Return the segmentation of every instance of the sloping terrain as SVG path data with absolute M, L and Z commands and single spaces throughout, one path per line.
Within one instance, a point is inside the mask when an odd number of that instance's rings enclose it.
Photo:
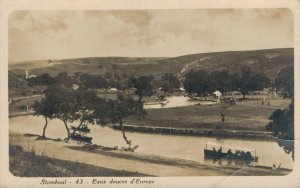
M 287 48 L 285 49 L 273 49 L 250 51 L 239 51 L 219 52 L 194 54 L 170 58 L 152 58 L 146 57 L 142 58 L 120 57 L 103 57 L 54 60 L 50 64 L 47 59 L 43 61 L 23 62 L 8 65 L 10 70 L 17 74 L 24 74 L 25 69 L 29 69 L 30 74 L 40 75 L 46 72 L 53 76 L 60 72 L 66 72 L 69 74 L 73 74 L 76 72 L 83 72 L 91 74 L 100 74 L 104 75 L 106 72 L 119 73 L 123 76 L 127 76 L 150 75 L 150 74 L 160 76 L 168 71 L 177 74 L 184 74 L 192 70 L 205 70 L 209 71 L 220 70 L 227 70 L 231 72 L 239 72 L 242 66 L 247 66 L 257 73 L 263 73 L 273 77 L 282 69 L 288 66 L 293 66 L 294 56 L 293 48 Z

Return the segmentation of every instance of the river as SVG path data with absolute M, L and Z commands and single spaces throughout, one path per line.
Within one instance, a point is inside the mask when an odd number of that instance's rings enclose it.
M 212 142 L 233 147 L 249 149 L 256 149 L 257 156 L 259 157 L 257 165 L 269 166 L 281 164 L 281 167 L 292 169 L 293 165 L 292 157 L 284 152 L 282 148 L 278 146 L 277 142 L 273 141 L 249 139 L 246 140 L 242 139 L 220 138 L 189 136 L 166 135 L 154 134 L 148 134 L 132 132 L 126 132 L 128 138 L 132 140 L 133 145 L 139 144 L 139 148 L 135 151 L 140 153 L 151 154 L 169 157 L 191 160 L 203 163 L 212 163 L 212 161 L 204 160 L 204 155 L 203 150 L 207 142 Z M 121 147 L 126 145 L 123 139 L 120 131 L 114 130 L 108 127 L 104 127 L 97 125 L 90 125 L 91 133 L 88 135 L 93 137 L 92 143 L 111 147 L 116 146 Z M 9 129 L 16 132 L 37 134 L 41 135 L 44 124 L 44 117 L 28 116 L 24 116 L 14 117 L 9 119 Z M 63 124 L 60 120 L 50 120 L 46 132 L 46 136 L 50 138 L 65 138 L 67 134 Z

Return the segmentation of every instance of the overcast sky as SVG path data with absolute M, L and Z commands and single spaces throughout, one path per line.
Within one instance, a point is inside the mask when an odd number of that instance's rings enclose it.
M 293 47 L 293 15 L 288 9 L 240 9 L 234 10 L 230 9 L 222 10 L 147 10 L 133 11 L 16 11 L 11 14 L 9 20 L 9 63 L 31 60 L 52 59 L 62 59 L 84 57 L 119 56 L 152 57 L 171 57 L 195 53 L 237 50 L 248 50 Z

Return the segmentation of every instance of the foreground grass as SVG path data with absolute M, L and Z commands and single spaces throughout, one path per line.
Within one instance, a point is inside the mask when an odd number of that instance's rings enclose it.
M 219 125 L 221 125 L 221 121 L 220 114 L 221 112 L 225 113 L 225 123 L 223 124 L 221 129 L 226 130 L 249 131 L 266 131 L 265 125 L 269 123 L 269 118 L 275 109 L 280 108 L 285 108 L 290 104 L 290 99 L 274 99 L 270 100 L 270 105 L 268 108 L 266 103 L 263 108 L 260 100 L 251 100 L 239 102 L 235 105 L 222 104 L 210 105 L 200 105 L 172 108 L 150 109 L 147 110 L 148 115 L 144 118 L 146 119 L 139 120 L 136 118 L 129 118 L 125 123 L 128 124 L 148 126 L 182 128 L 205 129 L 215 129 Z
M 42 156 L 36 155 L 34 151 L 23 151 L 20 146 L 10 146 L 10 152 L 9 163 L 10 171 L 13 175 L 17 176 L 26 177 L 75 177 L 98 176 L 107 176 L 105 177 L 114 176 L 124 176 L 122 177 L 131 176 L 149 176 L 139 173 L 131 172 L 114 170 L 106 168 L 75 162 L 61 160 L 41 155 Z

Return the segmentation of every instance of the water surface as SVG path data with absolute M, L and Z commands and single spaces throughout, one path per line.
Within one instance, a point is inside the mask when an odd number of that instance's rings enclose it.
M 249 139 L 246 140 L 242 139 L 218 138 L 194 136 L 165 135 L 157 134 L 148 134 L 132 132 L 126 132 L 128 138 L 132 140 L 133 145 L 139 144 L 139 148 L 135 151 L 141 153 L 152 154 L 169 157 L 191 160 L 203 163 L 211 163 L 211 161 L 204 160 L 204 155 L 203 150 L 205 147 L 207 142 L 212 142 L 233 147 L 249 149 L 256 149 L 256 152 L 259 159 L 257 164 L 267 166 L 277 165 L 281 164 L 282 167 L 289 168 L 293 168 L 293 162 L 291 156 L 285 153 L 282 148 L 278 146 L 277 142 L 273 141 Z M 92 142 L 95 144 L 112 147 L 117 146 L 119 147 L 126 146 L 125 142 L 120 131 L 114 130 L 108 127 L 102 127 L 98 125 L 90 125 L 91 133 L 88 135 L 93 137 Z M 44 119 L 42 117 L 30 116 L 21 116 L 17 117 L 9 118 L 10 125 L 9 126 L 10 130 L 22 133 L 42 134 L 42 130 L 45 123 Z M 50 120 L 48 126 L 45 136 L 52 138 L 66 138 L 67 133 L 63 123 L 59 120 Z M 73 126 L 77 126 L 74 122 Z

